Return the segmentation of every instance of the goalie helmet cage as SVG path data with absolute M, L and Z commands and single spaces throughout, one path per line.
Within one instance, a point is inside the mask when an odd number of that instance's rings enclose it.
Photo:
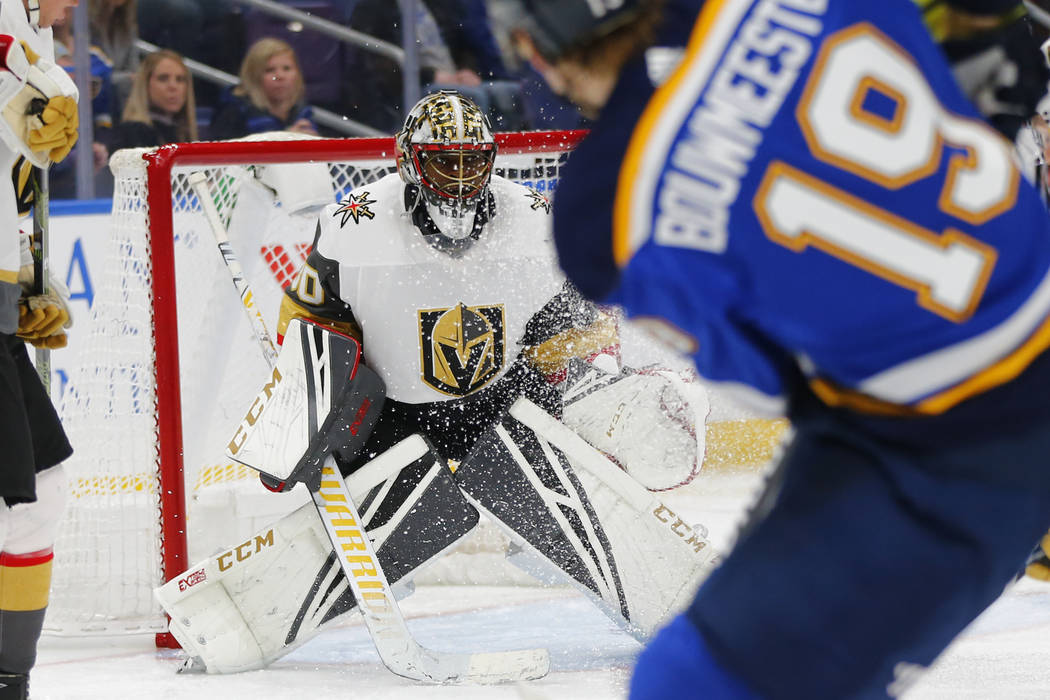
M 332 201 L 395 170 L 393 138 L 317 139 L 281 132 L 237 141 L 181 144 L 117 152 L 111 161 L 115 182 L 109 241 L 84 340 L 61 397 L 60 414 L 77 452 L 66 464 L 71 494 L 56 543 L 53 583 L 44 632 L 60 635 L 154 633 L 159 646 L 175 646 L 151 590 L 182 572 L 194 561 L 232 546 L 231 562 L 251 555 L 251 548 L 235 545 L 308 498 L 263 492 L 253 471 L 229 462 L 222 452 L 268 372 L 188 177 L 202 171 L 255 296 L 252 300 L 274 332 L 280 296 L 309 250 L 316 224 L 316 207 L 300 212 L 286 210 L 266 168 L 298 164 L 292 179 L 323 173 L 332 186 Z M 553 189 L 561 165 L 584 131 L 498 134 L 497 173 L 541 191 Z

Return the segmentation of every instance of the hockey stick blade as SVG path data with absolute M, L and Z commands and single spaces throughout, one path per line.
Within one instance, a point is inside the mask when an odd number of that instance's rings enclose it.
M 322 466 L 320 488 L 312 493 L 312 498 L 325 527 L 378 652 L 384 664 L 394 673 L 410 679 L 438 683 L 451 683 L 463 681 L 486 684 L 538 679 L 549 672 L 549 655 L 546 649 L 469 653 L 442 652 L 426 648 L 419 644 L 408 629 L 370 540 L 364 531 L 362 521 L 333 457 L 329 455 Z

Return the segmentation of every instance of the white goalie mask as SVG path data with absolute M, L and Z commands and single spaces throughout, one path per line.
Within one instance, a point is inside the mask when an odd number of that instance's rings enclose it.
M 486 199 L 497 148 L 487 117 L 473 102 L 457 92 L 444 90 L 424 97 L 410 111 L 402 129 L 395 137 L 396 158 L 399 175 L 426 207 L 431 220 L 445 238 L 455 240 L 465 239 L 477 233 L 476 219 L 477 205 Z M 420 202 L 409 202 L 411 211 Z

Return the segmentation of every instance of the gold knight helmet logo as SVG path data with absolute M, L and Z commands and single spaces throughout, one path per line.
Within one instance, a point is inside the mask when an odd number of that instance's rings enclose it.
M 454 396 L 464 396 L 481 388 L 500 372 L 504 363 L 505 346 L 504 329 L 504 311 L 502 305 L 468 307 L 462 303 L 450 309 L 431 309 L 419 311 L 418 315 L 421 345 L 421 377 L 425 383 L 440 392 Z

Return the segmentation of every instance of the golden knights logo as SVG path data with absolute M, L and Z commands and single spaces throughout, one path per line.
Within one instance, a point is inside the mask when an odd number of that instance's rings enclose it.
M 548 214 L 551 214 L 551 203 L 550 198 L 533 189 L 530 188 L 525 196 L 531 200 L 530 206 L 532 210 L 541 210 Z
M 340 208 L 336 210 L 333 216 L 343 215 L 339 226 L 344 227 L 352 217 L 355 223 L 360 223 L 361 216 L 372 220 L 375 215 L 368 207 L 377 201 L 369 199 L 370 193 L 365 191 L 359 195 L 349 194 L 346 200 L 340 202 Z
M 504 364 L 505 346 L 504 306 L 500 305 L 468 307 L 461 303 L 454 308 L 420 310 L 418 314 L 421 348 L 421 379 L 428 385 L 440 392 L 454 396 L 464 396 L 481 388 L 500 372 Z

